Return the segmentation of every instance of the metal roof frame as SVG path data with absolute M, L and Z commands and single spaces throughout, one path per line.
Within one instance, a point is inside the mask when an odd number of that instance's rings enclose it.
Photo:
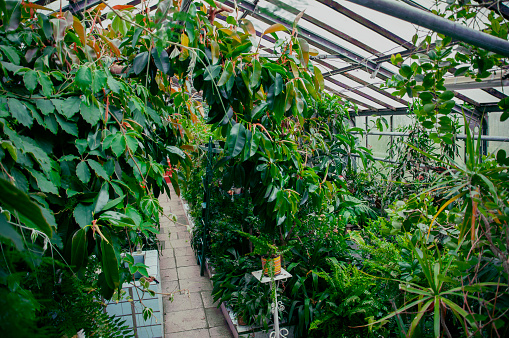
M 312 57 L 313 61 L 327 70 L 323 72 L 327 90 L 355 103 L 360 107 L 359 114 L 366 115 L 397 115 L 405 113 L 409 104 L 409 100 L 394 96 L 388 91 L 369 81 L 369 79 L 377 78 L 383 81 L 390 79 L 395 73 L 389 69 L 396 69 L 392 65 L 388 68 L 382 64 L 389 62 L 393 53 L 386 54 L 371 46 L 369 42 L 359 37 L 344 33 L 341 28 L 327 23 L 320 18 L 304 13 L 298 26 L 299 36 L 305 39 L 311 45 L 328 54 Z M 398 53 L 405 57 L 416 53 L 425 52 L 383 26 L 371 21 L 360 13 L 348 8 L 337 0 L 316 0 L 319 4 L 332 10 L 335 14 L 350 20 L 367 28 L 378 36 L 400 46 Z M 301 12 L 288 0 L 256 0 L 252 2 L 244 0 L 236 3 L 232 0 L 221 1 L 227 6 L 239 9 L 242 13 L 241 17 L 251 16 L 265 24 L 280 23 L 291 29 L 293 23 L 279 15 L 266 10 L 262 4 L 274 5 L 289 14 L 295 16 Z M 493 97 L 493 101 L 487 104 L 479 102 L 475 99 L 454 90 L 455 97 L 473 107 L 468 109 L 459 104 L 453 109 L 457 113 L 464 112 L 476 118 L 481 118 L 484 114 L 495 111 L 500 111 L 496 101 L 508 96 L 492 87 L 499 87 L 504 84 L 494 80 L 490 82 L 486 81 L 477 87 L 475 83 L 469 84 L 470 87 L 478 88 Z M 102 0 L 83 0 L 75 2 L 71 0 L 63 9 L 79 15 L 83 11 L 99 4 Z M 403 0 L 404 4 L 399 4 L 415 11 L 423 12 L 429 15 L 429 10 L 418 3 L 418 0 Z M 495 10 L 509 19 L 509 7 L 502 4 L 496 8 L 489 8 L 492 4 L 486 0 L 475 0 L 491 10 Z M 331 36 L 338 37 L 332 41 L 316 32 L 312 27 L 318 27 Z M 349 49 L 342 45 L 342 40 L 360 52 L 364 51 L 371 56 L 366 57 Z M 350 65 L 337 68 L 335 58 L 350 63 Z M 125 0 L 125 4 L 136 6 L 140 4 L 143 0 Z M 348 84 L 332 77 L 338 74 L 349 80 Z M 53 3 L 59 0 L 36 0 L 37 4 Z M 271 43 L 275 43 L 273 37 L 264 35 L 262 39 Z M 262 49 L 272 54 L 273 50 L 264 46 Z M 357 99 L 350 97 L 348 93 L 358 95 Z M 151 6 L 150 10 L 156 9 L 156 5 Z M 458 90 L 466 89 L 458 85 Z M 332 85 L 343 90 L 333 89 Z M 257 35 L 261 37 L 261 32 L 257 31 Z M 363 0 L 352 0 L 357 3 Z M 302 27 L 302 23 L 306 23 L 306 27 Z M 375 106 L 384 107 L 379 110 Z M 217 18 L 227 19 L 218 15 Z M 359 86 L 351 85 L 356 82 Z

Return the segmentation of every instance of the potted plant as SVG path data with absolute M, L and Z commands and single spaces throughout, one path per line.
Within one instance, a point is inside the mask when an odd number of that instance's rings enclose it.
M 288 247 L 282 249 L 275 245 L 268 237 L 261 235 L 259 237 L 240 231 L 236 231 L 241 235 L 248 238 L 252 242 L 254 246 L 253 254 L 261 256 L 262 269 L 264 275 L 270 277 L 279 275 L 281 272 L 281 267 L 282 255 L 287 252 L 292 248 Z

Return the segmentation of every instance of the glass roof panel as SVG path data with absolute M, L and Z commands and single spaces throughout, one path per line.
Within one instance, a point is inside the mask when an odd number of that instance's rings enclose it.
M 373 31 L 324 5 L 311 0 L 303 0 L 299 1 L 291 0 L 282 1 L 299 9 L 306 9 L 305 13 L 324 22 L 325 23 L 356 39 L 361 41 L 373 48 L 381 52 L 397 47 L 398 45 Z
M 416 29 L 414 25 L 405 21 L 387 15 L 370 9 L 347 1 L 342 1 L 341 5 L 361 15 L 365 18 L 390 31 L 391 32 L 408 41 L 411 41 L 412 37 L 416 33 Z
M 496 87 L 492 88 L 500 92 L 501 93 L 502 93 L 509 96 L 509 88 L 505 87 Z
M 325 84 L 332 89 L 339 93 L 343 96 L 349 97 L 374 108 L 379 109 L 384 109 L 387 107 L 382 106 L 363 97 L 350 91 L 344 91 L 344 88 L 338 86 L 327 80 L 326 80 Z
M 370 88 L 357 82 L 347 78 L 336 74 L 333 78 L 346 85 L 361 92 L 370 96 L 391 106 L 396 107 L 403 107 L 406 106 L 386 96 L 381 94 L 373 89 Z M 338 92 L 346 94 L 350 90 L 343 88 Z
M 457 92 L 466 96 L 479 103 L 490 103 L 497 102 L 500 100 L 495 97 L 480 89 L 469 89 L 465 90 L 457 90 Z

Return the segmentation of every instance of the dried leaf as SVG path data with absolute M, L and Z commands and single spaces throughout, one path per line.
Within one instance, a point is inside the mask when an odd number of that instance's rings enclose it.
M 84 47 L 86 44 L 85 31 L 83 26 L 80 21 L 77 17 L 73 17 L 73 27 L 75 31 L 79 37 L 82 44 Z

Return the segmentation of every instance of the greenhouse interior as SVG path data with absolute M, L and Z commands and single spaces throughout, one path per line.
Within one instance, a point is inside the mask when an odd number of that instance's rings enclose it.
M 0 0 L 0 83 L 0 337 L 236 337 L 279 338 L 300 337 L 448 337 L 509 337 L 509 95 L 509 0 L 41 0 Z

